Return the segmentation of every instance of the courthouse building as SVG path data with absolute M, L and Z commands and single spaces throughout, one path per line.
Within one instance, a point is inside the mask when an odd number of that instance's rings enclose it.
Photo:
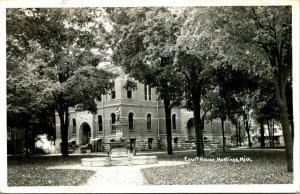
M 137 89 L 133 90 L 124 88 L 127 79 L 131 79 L 120 69 L 114 68 L 114 71 L 118 71 L 119 77 L 115 79 L 112 91 L 108 94 L 102 96 L 101 101 L 97 101 L 97 113 L 93 114 L 82 110 L 78 106 L 69 110 L 69 141 L 78 146 L 85 145 L 97 141 L 101 148 L 105 148 L 105 143 L 113 141 L 116 137 L 116 127 L 112 124 L 116 123 L 117 118 L 116 111 L 120 111 L 120 120 L 127 126 L 122 126 L 123 136 L 127 142 L 134 144 L 140 150 L 155 149 L 162 145 L 166 146 L 166 140 L 165 117 L 163 101 L 158 100 L 158 95 L 155 88 L 137 82 Z M 193 112 L 186 109 L 178 107 L 179 108 L 172 108 L 171 114 L 172 132 L 172 144 L 174 148 L 188 148 L 192 146 L 195 139 L 195 134 L 193 124 Z M 221 121 L 215 120 L 211 123 L 205 123 L 204 139 L 215 142 L 222 142 L 222 138 Z M 60 145 L 61 138 L 59 118 L 56 113 L 56 145 Z M 229 122 L 225 122 L 225 135 L 229 143 L 230 141 L 231 126 Z

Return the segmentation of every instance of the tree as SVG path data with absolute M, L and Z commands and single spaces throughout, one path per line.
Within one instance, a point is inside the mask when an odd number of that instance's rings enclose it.
M 267 75 L 268 74 L 264 74 L 264 77 L 260 78 L 258 82 L 258 88 L 253 96 L 252 101 L 252 107 L 254 118 L 260 125 L 261 133 L 261 147 L 265 147 L 264 142 L 264 124 L 265 124 L 269 125 L 269 121 L 273 119 L 279 120 L 279 112 L 278 107 L 276 101 L 275 89 L 273 84 L 272 82 Z M 268 126 L 269 132 L 269 138 L 272 143 L 271 145 L 273 145 L 274 140 L 272 136 L 272 133 Z
M 8 36 L 7 45 L 7 112 L 8 130 L 15 128 L 24 130 L 25 136 L 25 145 L 26 157 L 29 157 L 29 149 L 34 149 L 35 135 L 39 134 L 43 132 L 49 134 L 53 133 L 55 127 L 50 123 L 54 121 L 54 111 L 51 117 L 42 114 L 52 110 L 54 110 L 51 103 L 45 104 L 39 100 L 38 94 L 40 93 L 47 84 L 44 80 L 39 80 L 40 76 L 39 76 L 37 64 L 42 62 L 34 59 L 34 56 L 38 56 L 40 53 L 34 46 L 34 42 L 29 42 L 28 44 L 33 46 L 27 54 L 26 61 L 24 60 L 25 56 L 21 55 L 22 48 L 12 36 Z M 43 124 L 43 131 L 39 125 Z M 30 133 L 32 134 L 30 138 Z
M 265 7 L 233 7 L 219 8 L 217 12 L 214 13 L 217 19 L 216 20 L 220 27 L 220 31 L 224 32 L 224 36 L 230 37 L 234 42 L 235 46 L 243 44 L 245 49 L 240 50 L 241 53 L 244 52 L 244 57 L 248 53 L 255 53 L 263 62 L 259 64 L 262 69 L 268 68 L 272 70 L 272 78 L 275 89 L 277 102 L 279 108 L 281 124 L 283 129 L 283 133 L 287 159 L 287 168 L 289 172 L 293 172 L 293 144 L 292 137 L 288 115 L 288 111 L 286 91 L 287 85 L 292 78 L 292 32 L 292 8 L 289 6 L 283 6 L 277 7 L 273 6 Z M 250 66 L 246 66 L 251 68 L 255 67 L 255 63 Z
M 191 100 L 193 109 L 197 151 L 197 156 L 204 156 L 203 136 L 201 128 L 201 117 L 200 113 L 201 105 L 200 106 L 201 96 L 205 94 L 206 90 L 205 88 L 208 87 L 210 78 L 214 69 L 217 65 L 216 61 L 220 60 L 216 51 L 212 46 L 215 34 L 213 30 L 214 27 L 210 21 L 209 8 L 196 8 L 194 9 L 188 9 L 184 12 L 186 20 L 182 26 L 180 34 L 177 39 L 176 48 L 176 57 L 173 65 L 184 78 L 184 83 L 185 93 Z
M 84 109 L 94 112 L 96 111 L 95 103 L 94 99 L 99 99 L 101 94 L 105 94 L 112 86 L 111 79 L 114 75 L 96 67 L 100 61 L 104 61 L 104 56 L 95 54 L 92 50 L 96 47 L 100 50 L 104 48 L 101 41 L 94 36 L 100 36 L 105 30 L 102 24 L 96 21 L 92 14 L 98 11 L 94 9 L 8 9 L 7 16 L 7 48 L 9 52 L 8 65 L 16 65 L 8 67 L 14 72 L 14 67 L 18 65 L 17 58 L 30 65 L 35 68 L 39 76 L 37 81 L 44 83 L 42 92 L 37 93 L 37 100 L 46 103 L 54 103 L 57 112 L 59 116 L 61 129 L 62 144 L 62 156 L 68 156 L 68 112 L 69 108 L 81 103 Z M 32 49 L 36 49 L 36 54 L 31 56 L 30 52 Z M 30 59 L 36 62 L 29 64 Z
M 223 152 L 225 152 L 226 141 L 225 136 L 225 132 L 224 123 L 227 118 L 228 108 L 224 98 L 222 98 L 219 93 L 219 87 L 217 87 L 212 91 L 210 91 L 208 96 L 207 97 L 211 102 L 212 106 L 210 114 L 210 117 L 213 119 L 220 118 L 221 122 L 222 134 L 222 142 Z M 203 98 L 204 100 L 206 99 L 204 98 Z
M 237 140 L 241 139 L 239 129 L 240 129 L 239 124 L 239 120 L 240 116 L 244 116 L 245 126 L 248 126 L 246 119 L 244 110 L 241 108 L 246 104 L 245 97 L 250 94 L 255 90 L 257 86 L 256 82 L 257 76 L 252 75 L 247 71 L 240 69 L 233 68 L 235 64 L 225 62 L 225 64 L 217 68 L 214 73 L 214 83 L 215 87 L 218 87 L 218 98 L 215 98 L 217 107 L 215 114 L 219 115 L 219 117 L 223 117 L 224 119 L 228 118 L 232 123 L 236 125 Z M 249 133 L 249 128 L 245 127 L 246 131 L 248 135 L 248 139 L 249 145 L 251 145 Z
M 182 93 L 181 87 L 182 83 L 180 77 L 176 77 L 175 71 L 172 65 L 174 60 L 174 53 L 173 48 L 177 39 L 176 34 L 179 33 L 182 18 L 178 15 L 175 14 L 177 10 L 173 10 L 165 8 L 128 8 L 126 9 L 118 8 L 108 9 L 107 10 L 113 29 L 108 39 L 113 52 L 112 59 L 115 65 L 123 67 L 126 73 L 137 80 L 152 87 L 156 87 L 160 98 L 164 101 L 168 154 L 172 154 L 172 141 L 171 118 L 171 108 L 180 104 Z

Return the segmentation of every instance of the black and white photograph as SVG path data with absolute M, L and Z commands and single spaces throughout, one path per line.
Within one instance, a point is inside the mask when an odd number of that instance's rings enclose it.
M 236 193 L 300 193 L 299 174 L 299 5 L 298 0 L 250 1 L 165 1 L 80 1 L 70 0 L 38 1 L 0 0 L 1 11 L 1 122 L 4 126 L 1 131 L 1 193 L 109 193 L 113 192 L 126 193 L 173 193 L 213 193 L 227 192 Z

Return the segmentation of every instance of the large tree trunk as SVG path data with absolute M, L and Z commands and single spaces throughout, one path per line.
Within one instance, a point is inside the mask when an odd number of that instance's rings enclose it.
M 264 148 L 265 147 L 265 143 L 264 128 L 263 121 L 260 121 L 260 127 L 261 141 L 261 148 Z
M 194 119 L 194 124 L 195 130 L 196 140 L 197 156 L 199 157 L 203 157 L 204 155 L 204 151 L 203 136 L 202 131 L 200 126 L 201 124 L 200 106 L 200 91 L 193 91 L 192 98 L 193 109 Z
M 68 109 L 67 107 L 65 114 L 64 112 L 60 112 L 59 114 L 61 131 L 61 152 L 63 157 L 67 157 L 69 156 L 68 149 Z
M 280 117 L 282 128 L 284 141 L 286 154 L 287 160 L 287 166 L 288 172 L 293 172 L 293 143 L 289 120 L 288 117 L 288 108 L 286 99 L 286 95 L 285 91 L 287 83 L 287 78 L 283 80 L 283 75 L 279 76 L 278 77 L 275 71 L 274 75 L 274 79 L 276 95 L 278 105 L 280 113 Z
M 170 100 L 168 99 L 164 99 L 165 116 L 166 127 L 167 141 L 167 150 L 168 154 L 173 154 L 172 149 L 172 137 L 171 120 L 171 113 Z
M 244 126 L 247 133 L 248 143 L 248 147 L 252 147 L 252 141 L 251 143 L 250 133 L 248 121 L 246 121 L 248 120 L 244 121 Z
M 287 164 L 288 172 L 293 172 L 293 143 L 292 138 L 291 131 L 289 127 L 289 123 L 287 111 L 287 107 L 280 107 L 280 117 L 282 125 L 283 133 L 284 140 L 286 153 L 287 159 Z
M 226 143 L 225 139 L 225 135 L 224 122 L 225 120 L 221 118 L 221 122 L 222 132 L 222 137 L 223 143 L 222 141 L 223 148 L 223 152 L 225 152 L 225 143 Z

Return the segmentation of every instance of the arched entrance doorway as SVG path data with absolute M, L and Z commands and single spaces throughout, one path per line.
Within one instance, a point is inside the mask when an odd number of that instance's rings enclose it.
M 90 143 L 91 131 L 91 129 L 89 125 L 90 124 L 84 123 L 81 126 L 81 145 L 85 145 Z
M 194 119 L 192 118 L 190 118 L 187 123 L 187 131 L 188 139 L 191 140 L 195 140 L 195 132 L 194 123 Z

